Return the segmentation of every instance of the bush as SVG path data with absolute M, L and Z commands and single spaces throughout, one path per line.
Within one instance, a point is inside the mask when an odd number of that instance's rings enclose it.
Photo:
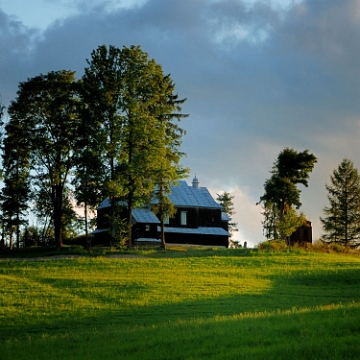
M 258 245 L 258 249 L 261 251 L 282 251 L 287 250 L 288 247 L 287 246 L 284 240 L 270 240 L 261 243 Z
M 313 247 L 316 251 L 320 252 L 329 253 L 347 253 L 345 254 L 354 253 L 359 253 L 359 249 L 352 249 L 348 246 L 342 244 L 336 243 L 326 243 L 320 240 L 318 240 L 314 243 Z

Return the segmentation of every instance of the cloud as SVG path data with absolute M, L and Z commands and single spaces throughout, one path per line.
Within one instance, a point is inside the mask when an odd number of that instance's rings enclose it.
M 15 18 L 6 14 L 0 9 L 0 34 L 1 38 L 0 43 L 0 93 L 5 103 L 7 103 L 13 97 L 17 87 L 17 82 L 27 75 L 22 71 L 30 59 L 30 53 L 35 45 L 38 33 L 36 30 L 28 29 L 20 22 Z

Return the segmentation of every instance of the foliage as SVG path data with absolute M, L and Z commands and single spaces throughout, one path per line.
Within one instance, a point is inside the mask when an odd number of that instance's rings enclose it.
M 273 239 L 271 238 L 277 239 L 279 234 L 278 233 L 277 225 L 279 222 L 279 211 L 276 204 L 274 203 L 267 202 L 263 207 L 263 212 L 261 213 L 264 217 L 264 220 L 262 221 L 263 229 L 263 233 L 266 239 Z
M 222 194 L 217 194 L 217 198 L 216 200 L 223 208 L 223 212 L 229 216 L 230 220 L 235 213 L 233 201 L 234 197 L 235 196 L 225 191 L 224 190 Z M 228 225 L 229 229 L 229 233 L 231 234 L 231 239 L 232 237 L 234 232 L 238 231 L 237 225 L 239 225 L 237 223 L 229 221 Z
M 30 172 L 29 153 L 29 142 L 25 132 L 24 126 L 16 118 L 12 118 L 5 127 L 5 136 L 2 149 L 4 184 L 0 194 L 4 233 L 8 234 L 11 249 L 13 240 L 12 237 L 13 231 L 16 230 L 16 241 L 18 248 L 20 245 L 20 226 L 27 223 L 26 217 L 30 195 L 30 189 L 29 176 Z
M 360 176 L 352 161 L 348 159 L 344 159 L 334 171 L 330 178 L 332 185 L 326 185 L 326 189 L 328 193 L 329 206 L 324 208 L 325 217 L 320 219 L 322 223 L 325 233 L 322 237 L 322 240 L 327 243 L 336 243 L 356 247 L 360 245 Z
M 261 251 L 271 251 L 276 252 L 286 250 L 288 249 L 287 245 L 284 241 L 280 240 L 270 240 L 263 242 L 258 245 L 258 249 Z
M 294 208 L 300 208 L 301 204 L 300 199 L 300 195 L 301 191 L 297 188 L 298 183 L 307 187 L 310 172 L 312 171 L 317 160 L 317 158 L 307 150 L 302 152 L 298 152 L 293 149 L 285 148 L 280 152 L 271 172 L 272 176 L 265 181 L 264 188 L 265 192 L 258 202 L 264 204 L 265 223 L 263 223 L 265 235 L 270 238 L 277 235 L 278 232 L 274 225 L 284 222 L 286 212 Z M 273 214 L 270 213 L 272 210 Z
M 70 171 L 74 165 L 75 158 L 79 123 L 78 118 L 78 98 L 74 72 L 64 71 L 50 72 L 46 75 L 40 75 L 20 84 L 17 99 L 10 104 L 9 111 L 10 116 L 18 121 L 24 129 L 22 140 L 29 139 L 30 163 L 34 174 L 33 179 L 33 186 L 39 190 L 42 189 L 46 195 L 51 201 L 56 244 L 60 249 L 62 245 L 63 194 Z
M 97 359 L 101 358 L 148 359 L 232 359 L 236 358 L 257 359 L 326 359 L 339 360 L 360 357 L 358 344 L 360 296 L 359 284 L 359 258 L 347 255 L 319 254 L 270 254 L 260 253 L 256 256 L 240 256 L 241 250 L 226 250 L 221 253 L 203 249 L 200 256 L 183 253 L 182 257 L 170 258 L 170 252 L 160 258 L 153 257 L 120 259 L 104 257 L 46 261 L 7 261 L 0 264 L 0 293 L 2 324 L 0 331 L 0 353 L 3 358 L 30 359 Z
M 277 228 L 279 232 L 281 240 L 282 239 L 289 237 L 300 227 L 307 224 L 306 223 L 307 221 L 305 216 L 303 213 L 297 214 L 296 210 L 290 207 L 289 209 L 286 209 L 283 218 L 283 220 L 278 219 L 277 224 Z
M 22 232 L 21 235 L 21 240 L 25 247 L 30 247 L 35 246 L 35 247 L 40 245 L 40 236 L 38 228 L 34 226 L 26 226 Z
M 101 142 L 99 126 L 100 124 L 98 118 L 92 115 L 92 109 L 91 104 L 87 103 L 87 90 L 80 80 L 78 90 L 79 90 L 80 104 L 79 108 L 80 118 L 79 132 L 77 142 L 77 146 L 78 150 L 76 154 L 72 183 L 74 187 L 74 197 L 78 206 L 82 206 L 84 210 L 84 216 L 83 216 L 86 241 L 85 244 L 88 250 L 91 251 L 91 237 L 88 232 L 91 225 L 91 220 L 90 215 L 95 212 L 95 209 L 102 199 L 101 186 L 102 188 L 104 177 L 104 165 L 100 156 L 101 150 L 100 144 Z
M 98 121 L 97 136 L 100 143 L 100 156 L 104 165 L 103 183 L 101 188 L 103 197 L 109 197 L 111 204 L 111 228 L 115 224 L 114 211 L 116 203 L 120 200 L 126 203 L 128 212 L 127 219 L 129 246 L 131 245 L 132 209 L 149 201 L 156 184 L 159 184 L 159 178 L 163 179 L 162 184 L 170 183 L 178 179 L 182 170 L 178 163 L 182 154 L 179 149 L 184 131 L 173 122 L 187 116 L 180 113 L 181 105 L 185 100 L 179 100 L 174 91 L 174 84 L 169 76 L 164 76 L 161 66 L 154 61 L 149 59 L 147 53 L 143 52 L 139 46 L 124 47 L 120 49 L 112 46 L 108 48 L 104 45 L 93 51 L 82 80 L 83 88 L 83 96 L 89 109 L 89 116 L 95 118 L 91 122 Z

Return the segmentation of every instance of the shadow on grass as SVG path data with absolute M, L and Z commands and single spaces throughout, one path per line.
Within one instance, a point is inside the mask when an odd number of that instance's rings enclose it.
M 209 316 L 191 316 L 191 311 L 183 306 L 176 309 L 167 306 L 163 307 L 161 318 L 156 319 L 151 313 L 161 310 L 153 307 L 146 312 L 136 310 L 119 315 L 112 312 L 104 312 L 96 316 L 71 321 L 59 321 L 56 328 L 50 329 L 43 323 L 42 333 L 37 335 L 29 332 L 27 337 L 17 342 L 7 342 L 0 347 L 0 352 L 5 358 L 28 359 L 119 359 L 215 359 L 326 359 L 330 360 L 355 359 L 360 355 L 360 349 L 357 345 L 360 328 L 359 304 L 355 305 L 313 309 L 296 309 L 289 312 L 283 311 L 268 313 L 253 313 L 242 316 L 237 315 Z M 174 313 L 167 313 L 173 309 Z
M 334 271 L 319 272 L 312 274 L 295 273 L 288 277 L 277 275 L 272 277 L 272 286 L 261 294 L 244 294 L 182 301 L 158 305 L 144 305 L 121 308 L 118 303 L 113 309 L 100 309 L 86 308 L 52 314 L 43 314 L 35 318 L 31 316 L 19 326 L 18 322 L 10 323 L 5 321 L 0 329 L 0 343 L 14 338 L 25 339 L 30 335 L 39 336 L 50 334 L 84 331 L 89 329 L 125 326 L 131 328 L 160 326 L 166 324 L 176 324 L 180 322 L 199 322 L 224 317 L 255 317 L 259 314 L 282 312 L 294 309 L 314 308 L 336 304 L 350 304 L 360 302 L 360 289 L 357 285 L 360 281 L 360 272 L 356 270 L 343 270 L 338 272 Z M 129 287 L 126 291 L 132 288 L 132 296 L 136 296 L 137 291 L 143 291 L 143 289 Z M 92 300 L 88 298 L 86 293 L 76 293 L 89 303 Z M 72 285 L 65 280 L 61 281 L 61 286 Z M 115 302 L 117 299 L 107 299 L 107 303 Z

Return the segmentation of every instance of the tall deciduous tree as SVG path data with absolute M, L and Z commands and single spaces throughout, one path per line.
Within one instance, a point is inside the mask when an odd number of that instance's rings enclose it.
M 264 195 L 260 197 L 260 202 L 268 212 L 275 209 L 278 213 L 271 216 L 267 213 L 268 219 L 278 218 L 281 223 L 286 222 L 288 217 L 285 216 L 290 209 L 301 207 L 300 196 L 301 191 L 297 187 L 298 183 L 307 187 L 310 174 L 313 169 L 316 162 L 317 158 L 307 150 L 302 152 L 298 152 L 293 149 L 286 148 L 280 152 L 271 172 L 272 176 L 265 181 L 264 187 L 265 191 Z M 276 228 L 265 224 L 267 231 L 273 228 L 276 235 Z
M 20 245 L 20 226 L 27 223 L 26 217 L 28 206 L 28 202 L 30 198 L 30 186 L 29 175 L 30 171 L 29 154 L 29 142 L 22 124 L 15 117 L 9 121 L 5 128 L 5 136 L 3 146 L 3 160 L 4 186 L 1 191 L 1 204 L 4 228 L 8 234 L 10 239 L 10 248 L 12 248 L 12 236 L 15 229 L 16 232 L 16 241 L 18 248 Z
M 78 148 L 72 183 L 74 187 L 74 195 L 78 206 L 83 206 L 84 210 L 84 225 L 87 249 L 91 251 L 91 241 L 88 233 L 89 229 L 89 213 L 93 212 L 95 208 L 102 199 L 102 194 L 101 189 L 103 185 L 103 181 L 105 174 L 105 169 L 102 157 L 98 155 L 102 153 L 100 137 L 100 124 L 99 120 L 92 111 L 93 109 L 87 100 L 88 89 L 79 81 L 79 93 L 81 105 L 79 109 L 80 113 L 80 120 L 77 147 Z
M 322 237 L 323 241 L 329 243 L 337 243 L 353 247 L 360 246 L 360 176 L 352 161 L 348 159 L 343 159 L 338 168 L 334 170 L 330 178 L 331 185 L 326 185 L 326 189 L 328 193 L 329 206 L 324 208 L 325 217 L 321 219 L 325 233 Z
M 154 61 L 149 59 L 147 54 L 138 46 L 120 48 L 101 46 L 92 53 L 92 58 L 83 78 L 86 99 L 89 105 L 90 113 L 100 121 L 98 134 L 102 150 L 101 155 L 106 165 L 106 172 L 109 176 L 104 176 L 103 194 L 111 199 L 112 209 L 111 217 L 115 216 L 115 205 L 118 200 L 123 200 L 127 207 L 127 222 L 129 245 L 131 245 L 132 211 L 134 207 L 149 201 L 156 183 L 163 184 L 165 179 L 172 181 L 176 179 L 179 167 L 178 160 L 181 154 L 178 149 L 183 131 L 172 120 L 184 117 L 179 111 L 184 100 L 178 100 L 177 95 L 173 93 L 174 85 L 169 76 L 164 76 L 161 66 Z
M 33 185 L 39 189 L 44 189 L 52 204 L 53 210 L 53 218 L 55 233 L 55 240 L 58 248 L 62 248 L 63 208 L 64 190 L 71 170 L 74 165 L 79 124 L 78 115 L 78 96 L 74 72 L 61 70 L 57 72 L 50 72 L 46 75 L 40 75 L 20 84 L 17 99 L 10 104 L 9 111 L 10 116 L 16 118 L 26 130 L 29 141 L 31 166 L 35 175 Z
M 115 226 L 116 204 L 119 199 L 124 195 L 120 180 L 122 176 L 119 164 L 119 159 L 122 149 L 122 136 L 124 124 L 123 101 L 123 68 L 121 56 L 121 50 L 113 46 L 108 48 L 104 45 L 99 47 L 91 53 L 91 59 L 87 61 L 88 65 L 85 69 L 84 75 L 82 79 L 82 98 L 85 104 L 85 110 L 88 114 L 87 119 L 87 123 L 91 125 L 86 127 L 90 132 L 89 138 L 96 139 L 95 146 L 97 157 L 96 163 L 101 163 L 102 165 L 97 172 L 97 177 L 95 181 L 100 192 L 100 196 L 109 198 L 111 204 L 110 223 L 111 228 L 110 231 L 112 237 L 115 238 Z M 86 188 L 87 179 L 81 180 L 81 186 Z

